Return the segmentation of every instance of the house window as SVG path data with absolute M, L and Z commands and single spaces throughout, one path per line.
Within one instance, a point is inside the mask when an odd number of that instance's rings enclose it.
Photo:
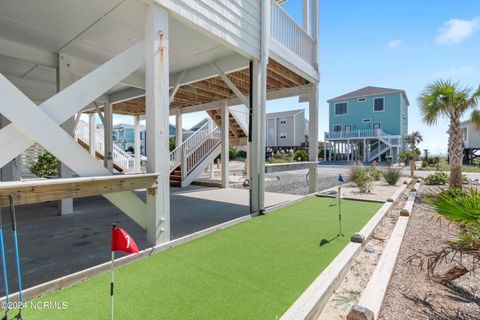
M 467 140 L 467 134 L 468 130 L 467 132 L 467 127 L 463 127 L 465 128 L 462 128 L 462 137 L 464 142 L 468 141 Z
M 364 118 L 362 119 L 363 123 L 370 123 L 371 122 L 371 118 Z
M 342 131 L 342 125 L 335 125 L 333 126 L 333 130 L 334 132 L 338 132 Z
M 374 101 L 374 111 L 376 112 L 380 112 L 384 111 L 384 98 L 375 98 Z
M 381 127 L 380 123 L 373 123 L 373 129 L 381 129 Z
M 362 98 L 358 98 L 357 101 L 360 102 L 365 102 L 366 100 L 366 98 L 364 97 Z
M 336 116 L 341 115 L 346 115 L 347 113 L 347 102 L 343 102 L 341 103 L 336 103 L 335 106 L 335 114 Z

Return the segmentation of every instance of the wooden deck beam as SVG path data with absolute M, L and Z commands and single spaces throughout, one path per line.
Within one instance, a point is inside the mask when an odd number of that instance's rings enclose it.
M 13 194 L 15 198 L 15 205 L 21 205 L 30 204 L 63 199 L 68 198 L 76 198 L 92 196 L 125 191 L 131 191 L 136 189 L 155 188 L 158 173 L 147 174 L 123 175 L 73 178 L 37 180 L 6 182 L 0 183 L 0 206 L 4 207 L 9 205 L 8 195 Z

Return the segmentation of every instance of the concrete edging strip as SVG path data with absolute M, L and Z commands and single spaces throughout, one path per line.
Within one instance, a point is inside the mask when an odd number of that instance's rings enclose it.
M 347 271 L 354 259 L 360 252 L 362 248 L 361 244 L 357 243 L 349 243 L 323 271 L 283 315 L 279 320 L 290 320 L 311 319 L 315 319 L 321 312 L 331 295 L 341 283 Z
M 387 199 L 387 202 L 394 202 L 398 200 L 400 196 L 410 183 L 412 179 L 413 178 L 408 178 L 407 183 L 408 184 L 402 184 L 395 192 L 391 197 Z
M 395 226 L 379 261 L 364 291 L 363 292 L 357 305 L 354 305 L 347 316 L 347 320 L 357 320 L 361 319 L 370 320 L 377 319 L 392 275 L 396 264 L 402 241 L 408 225 L 409 217 L 400 216 Z
M 374 231 L 385 216 L 390 210 L 393 205 L 393 202 L 386 202 L 377 212 L 367 223 L 360 231 L 352 235 L 351 240 L 353 242 L 357 242 L 363 244 L 370 238 Z

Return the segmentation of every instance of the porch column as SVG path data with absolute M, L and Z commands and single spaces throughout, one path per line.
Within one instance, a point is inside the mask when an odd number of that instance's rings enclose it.
M 176 111 L 175 116 L 176 136 L 176 141 L 175 139 L 176 145 L 176 147 L 180 146 L 183 142 L 183 134 L 182 115 L 181 110 L 179 107 Z
M 105 121 L 104 126 L 104 166 L 111 172 L 113 172 L 113 115 L 112 104 L 108 100 L 104 102 L 104 117 Z
M 366 150 L 367 146 L 366 143 L 366 139 L 364 139 L 363 142 L 363 162 L 366 163 L 367 161 L 366 154 Z
M 145 70 L 146 108 L 147 159 L 148 157 L 147 172 L 152 173 L 160 173 L 157 188 L 147 192 L 147 240 L 150 245 L 156 245 L 170 240 L 170 212 L 169 159 L 169 61 L 168 57 L 169 45 L 168 12 L 153 3 L 149 2 L 145 6 Z
M 20 179 L 21 171 L 21 155 L 10 161 L 0 169 L 0 180 L 3 181 L 15 181 Z M 11 123 L 10 122 L 10 121 L 5 117 L 0 114 L 0 129 L 1 129 Z
M 314 166 L 309 168 L 309 193 L 316 192 L 317 186 L 317 179 L 318 157 L 318 89 L 317 85 L 313 85 L 309 93 L 309 134 L 308 138 L 309 148 L 309 161 L 315 162 L 317 164 Z
M 90 113 L 89 116 L 89 151 L 92 156 L 92 157 L 96 157 L 96 113 Z
M 347 161 L 350 161 L 350 158 L 352 151 L 350 140 L 347 140 Z
M 209 170 L 210 178 L 212 181 L 214 178 L 214 161 L 212 161 L 209 166 Z
M 306 33 L 310 35 L 310 0 L 302 0 L 302 12 L 303 28 Z M 316 1 L 318 0 L 313 0 Z
M 250 187 L 250 213 L 259 212 L 258 193 L 259 195 L 259 140 L 261 136 L 259 128 L 259 112 L 260 90 L 259 79 L 260 81 L 259 63 L 255 61 L 250 62 L 251 74 L 250 84 L 251 120 L 249 138 L 248 164 L 250 169 L 249 168 L 250 177 L 249 175 Z
M 324 161 L 328 160 L 327 159 L 327 143 L 325 139 L 324 144 Z
M 141 149 L 140 145 L 141 143 L 140 120 L 140 116 L 135 114 L 134 119 L 134 170 L 137 174 L 141 172 L 141 161 L 140 157 L 141 153 Z
M 221 122 L 222 144 L 221 155 L 222 163 L 221 161 L 222 179 L 222 188 L 229 188 L 229 108 L 225 102 L 225 106 L 221 110 Z
M 71 68 L 71 58 L 63 54 L 58 55 L 59 62 L 57 70 L 57 92 L 61 91 L 68 86 L 73 82 Z M 59 215 L 63 215 L 72 214 L 74 211 L 72 198 L 58 200 L 58 211 Z M 75 119 L 74 117 L 71 117 L 60 126 L 69 134 L 73 136 L 74 135 Z M 62 163 L 60 163 L 59 168 L 59 176 L 62 178 L 71 178 L 73 175 L 73 171 L 69 167 Z

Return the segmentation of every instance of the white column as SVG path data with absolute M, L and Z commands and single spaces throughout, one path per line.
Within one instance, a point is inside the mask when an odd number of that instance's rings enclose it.
M 306 33 L 309 34 L 310 34 L 310 0 L 302 0 L 302 13 L 303 27 Z M 315 1 L 317 0 L 313 0 Z
M 221 121 L 222 143 L 221 155 L 222 163 L 221 161 L 222 179 L 222 188 L 229 188 L 229 109 L 226 102 L 225 105 L 221 110 Z
M 141 153 L 140 140 L 141 131 L 140 124 L 140 116 L 135 114 L 134 119 L 134 169 L 136 173 L 141 173 L 141 161 L 140 157 Z
M 366 153 L 367 146 L 366 143 L 366 139 L 364 139 L 363 142 L 363 162 L 365 163 L 367 162 Z
M 90 113 L 89 116 L 89 150 L 90 154 L 94 157 L 96 157 L 96 148 L 95 150 L 96 144 L 96 113 Z
M 271 10 L 270 5 L 270 0 L 265 0 L 261 2 L 262 6 L 261 38 L 260 48 L 259 76 L 259 90 L 260 92 L 259 97 L 260 99 L 258 104 L 259 110 L 258 114 L 259 120 L 259 139 L 258 143 L 259 147 L 258 159 L 259 167 L 259 174 L 258 201 L 259 213 L 263 213 L 265 209 L 265 163 L 266 141 L 266 112 L 267 90 L 267 70 L 269 47 L 270 33 L 269 29 L 270 23 L 270 14 Z
M 57 69 L 57 92 L 59 92 L 68 86 L 73 82 L 71 68 L 71 57 L 61 54 L 60 53 L 58 57 L 59 61 L 59 65 Z M 59 200 L 58 205 L 59 205 L 58 210 L 59 215 L 63 215 L 72 214 L 74 210 L 73 205 L 73 199 L 71 198 Z M 73 137 L 74 131 L 75 121 L 74 117 L 71 117 L 60 126 Z M 62 178 L 71 178 L 73 175 L 73 171 L 63 163 L 60 163 L 59 168 L 59 176 Z
M 324 161 L 328 160 L 327 159 L 327 142 L 325 138 L 324 145 Z
M 113 116 L 112 103 L 109 101 L 104 101 L 104 117 L 105 121 L 104 128 L 104 166 L 111 172 L 113 172 Z
M 249 175 L 250 186 L 250 208 L 252 213 L 259 211 L 258 197 L 259 189 L 258 178 L 259 180 L 259 141 L 260 137 L 259 124 L 259 103 L 260 99 L 259 94 L 260 94 L 259 83 L 260 74 L 259 69 L 259 64 L 256 60 L 251 63 L 252 69 L 252 74 L 251 85 L 252 91 L 250 92 L 252 101 L 251 134 L 251 141 L 249 142 L 248 161 L 250 176 Z
M 176 147 L 180 146 L 182 144 L 183 140 L 183 129 L 181 109 L 179 108 L 177 108 L 175 115 L 176 136 Z
M 318 88 L 315 84 L 311 89 L 309 93 L 309 152 L 309 161 L 312 161 L 318 163 Z M 309 171 L 309 193 L 316 192 L 317 186 L 317 171 L 318 165 L 310 168 Z
M 168 57 L 169 47 L 168 13 L 163 9 L 150 1 L 146 6 L 145 29 L 145 60 L 146 114 L 147 142 L 147 156 L 148 160 L 147 171 L 153 173 L 159 173 L 158 184 L 157 188 L 151 192 L 147 192 L 147 240 L 150 246 L 170 241 L 170 212 L 169 159 L 169 61 Z
M 212 181 L 214 178 L 214 161 L 212 161 L 209 166 L 209 170 L 210 178 Z

